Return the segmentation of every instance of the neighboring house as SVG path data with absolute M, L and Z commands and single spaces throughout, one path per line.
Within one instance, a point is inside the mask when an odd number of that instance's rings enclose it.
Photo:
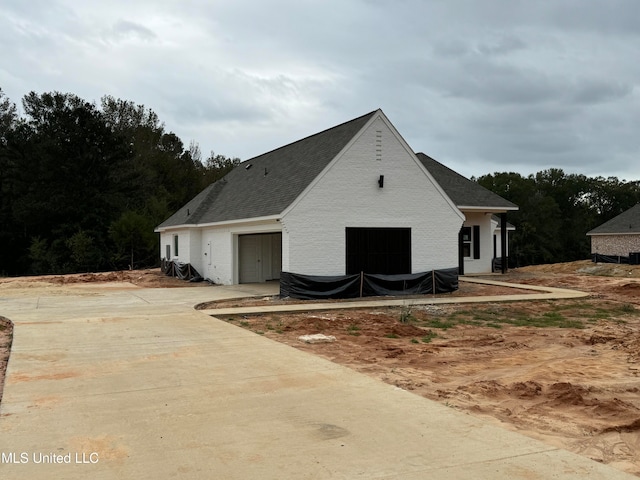
M 463 177 L 441 184 L 438 178 L 440 171 L 428 156 L 415 154 L 380 109 L 358 118 L 243 162 L 222 179 L 210 185 L 157 228 L 161 236 L 161 256 L 169 260 L 189 263 L 204 277 L 221 284 L 259 282 L 278 279 L 281 271 L 307 275 L 328 276 L 358 273 L 408 274 L 460 266 L 461 251 L 465 270 L 490 272 L 493 255 L 491 215 L 518 208 Z M 467 182 L 463 190 L 476 193 L 467 197 L 454 186 L 463 182 Z
M 508 232 L 516 229 L 513 225 L 507 224 L 508 228 L 503 231 L 501 227 L 501 218 L 495 215 L 498 214 L 506 216 L 506 212 L 518 210 L 517 206 L 473 181 L 466 178 L 423 153 L 418 153 L 417 157 L 465 216 L 465 220 L 461 232 L 460 244 L 461 248 L 459 270 L 461 274 L 490 272 L 495 259 L 508 256 Z M 502 243 L 506 247 L 504 253 L 502 249 Z
M 591 240 L 591 253 L 594 255 L 602 255 L 610 257 L 631 257 L 630 254 L 640 252 L 640 203 L 587 233 Z

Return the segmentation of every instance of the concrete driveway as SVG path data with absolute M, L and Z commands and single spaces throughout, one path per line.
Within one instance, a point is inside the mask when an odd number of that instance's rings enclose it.
M 637 478 L 501 428 L 496 424 L 478 419 L 195 311 L 192 305 L 209 300 L 276 292 L 277 284 L 226 287 L 202 287 L 177 289 L 37 288 L 18 294 L 0 290 L 0 313 L 15 323 L 13 346 L 0 413 L 0 478 L 4 479 L 357 479 L 585 479 Z

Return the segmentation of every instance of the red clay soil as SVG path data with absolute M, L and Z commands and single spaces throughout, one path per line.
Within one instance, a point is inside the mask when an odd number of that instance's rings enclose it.
M 13 323 L 4 317 L 0 316 L 0 402 L 2 401 L 3 391 L 5 372 L 7 367 L 13 335 Z

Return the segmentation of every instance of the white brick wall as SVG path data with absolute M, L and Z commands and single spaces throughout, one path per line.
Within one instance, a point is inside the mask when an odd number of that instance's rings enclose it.
M 464 258 L 464 270 L 465 274 L 480 273 L 484 273 L 491 272 L 491 264 L 493 256 L 493 230 L 491 214 L 472 212 L 464 212 L 466 219 L 463 225 L 471 227 L 478 225 L 480 228 L 480 259 L 473 259 L 473 243 L 471 250 L 471 257 Z M 474 238 L 472 240 L 474 244 L 478 240 Z
M 162 232 L 160 236 L 160 248 L 161 258 L 166 258 L 166 245 L 170 245 L 172 254 L 170 259 L 190 264 L 205 278 L 210 279 L 216 283 L 230 285 L 238 282 L 238 235 L 258 233 L 281 232 L 281 223 L 274 221 L 266 221 L 264 222 L 250 222 L 240 223 L 224 226 L 218 226 L 172 229 Z M 179 235 L 179 256 L 174 256 L 174 235 Z M 285 235 L 283 232 L 283 244 Z
M 202 231 L 200 260 L 203 270 L 198 270 L 204 278 L 212 279 L 215 283 L 229 285 L 238 283 L 238 236 L 245 234 L 280 232 L 282 228 L 279 222 L 273 221 L 251 222 L 241 223 L 224 226 L 203 227 Z
M 194 268 L 200 273 L 202 267 L 199 256 L 201 248 L 201 231 L 197 228 L 183 228 L 162 232 L 160 238 L 160 254 L 161 258 L 166 258 L 166 246 L 170 244 L 171 254 L 169 260 L 179 261 L 185 263 L 191 263 Z M 175 255 L 175 249 L 174 236 L 178 235 L 178 256 Z
M 232 262 L 234 249 L 233 236 L 228 228 L 204 228 L 202 234 L 202 255 L 203 259 L 202 276 L 209 279 L 218 284 L 233 284 L 233 273 Z
M 162 258 L 166 258 L 166 245 L 170 245 L 171 255 L 170 260 L 174 260 L 182 262 L 189 262 L 190 254 L 190 230 L 186 228 L 163 232 L 161 233 L 160 252 Z M 178 235 L 178 255 L 175 254 L 174 244 L 174 236 Z
M 314 275 L 344 275 L 346 254 L 345 227 L 410 227 L 412 232 L 412 272 L 419 272 L 434 269 L 458 267 L 458 233 L 463 221 L 461 214 L 432 182 L 410 152 L 382 118 L 378 117 L 349 148 L 299 200 L 283 217 L 282 224 L 288 235 L 283 235 L 283 270 Z M 384 174 L 384 187 L 379 189 L 378 178 Z M 381 139 L 381 155 L 376 154 Z

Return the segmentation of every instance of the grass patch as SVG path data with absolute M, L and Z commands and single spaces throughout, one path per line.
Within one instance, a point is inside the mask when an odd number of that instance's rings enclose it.
M 420 326 L 444 330 L 460 325 L 483 326 L 498 329 L 502 328 L 506 325 L 526 327 L 553 328 L 574 328 L 579 329 L 584 328 L 586 323 L 610 317 L 621 309 L 617 308 L 597 307 L 586 302 L 577 302 L 565 304 L 558 304 L 551 302 L 540 302 L 537 314 L 530 304 L 525 308 L 515 305 L 490 306 L 486 309 L 479 308 L 472 310 L 461 310 L 445 317 L 435 318 L 428 317 L 417 322 Z
M 621 314 L 632 315 L 636 315 L 640 314 L 640 310 L 637 309 L 633 304 L 625 303 L 617 308 L 617 309 Z
M 399 336 L 393 333 L 391 333 L 384 336 L 387 338 L 394 339 L 400 338 L 399 337 Z
M 422 322 L 422 326 L 446 330 L 455 326 L 460 322 L 455 319 L 428 319 Z
M 358 325 L 354 324 L 350 324 L 346 329 L 349 335 L 358 336 L 360 335 L 360 328 Z
M 423 343 L 429 343 L 435 338 L 437 338 L 437 334 L 434 332 L 428 332 L 427 335 L 423 336 L 421 340 L 422 340 Z

